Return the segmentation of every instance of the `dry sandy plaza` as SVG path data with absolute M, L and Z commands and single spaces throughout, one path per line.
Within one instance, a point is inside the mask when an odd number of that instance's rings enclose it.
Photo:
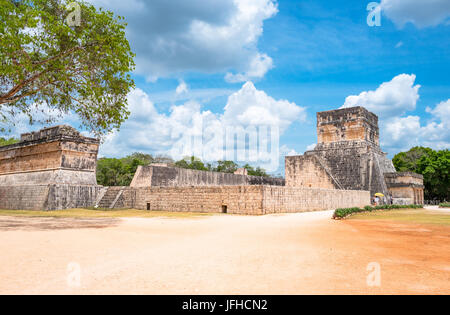
M 435 208 L 383 211 L 356 215 L 346 220 L 331 220 L 332 211 L 328 211 L 260 216 L 150 212 L 139 210 L 96 211 L 92 210 L 75 210 L 48 212 L 0 211 L 0 294 L 114 294 L 225 295 L 358 294 L 450 294 L 450 211 Z

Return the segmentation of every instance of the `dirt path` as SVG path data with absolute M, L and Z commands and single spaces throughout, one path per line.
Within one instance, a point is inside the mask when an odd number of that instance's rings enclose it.
M 191 219 L 137 219 L 76 221 L 75 229 L 69 228 L 71 219 L 47 219 L 40 223 L 34 218 L 22 218 L 0 217 L 0 294 L 26 293 L 43 294 L 47 293 L 66 294 L 127 294 L 274 294 L 333 293 L 353 294 L 370 293 L 380 294 L 395 293 L 450 293 L 450 228 L 442 226 L 421 226 L 373 221 L 332 221 L 330 211 L 324 212 L 255 217 L 235 216 L 215 216 Z M 375 262 L 381 266 L 381 287 L 367 287 L 367 264 Z M 80 269 L 80 287 L 76 287 L 78 265 Z

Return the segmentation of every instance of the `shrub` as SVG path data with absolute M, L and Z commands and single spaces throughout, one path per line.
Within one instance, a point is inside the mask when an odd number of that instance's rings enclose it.
M 450 208 L 450 203 L 448 202 L 444 202 L 446 203 L 442 203 L 438 206 L 441 208 Z
M 373 207 L 369 206 L 365 206 L 363 209 L 355 207 L 353 208 L 342 208 L 336 209 L 333 215 L 333 219 L 343 219 L 353 214 L 363 212 L 370 212 L 376 210 L 380 210 L 401 209 L 416 209 L 423 208 L 423 205 L 380 205 Z

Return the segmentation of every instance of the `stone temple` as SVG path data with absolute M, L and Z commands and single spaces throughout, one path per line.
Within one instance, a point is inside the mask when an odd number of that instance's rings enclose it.
M 99 141 L 82 135 L 70 126 L 58 126 L 23 135 L 20 142 L 0 148 L 0 209 L 51 210 L 85 207 L 94 207 L 114 209 L 123 208 L 132 208 L 153 211 L 183 211 L 249 214 L 255 215 L 333 209 L 341 207 L 360 207 L 370 204 L 370 198 L 376 193 L 382 193 L 395 203 L 408 204 L 423 203 L 423 178 L 415 173 L 396 173 L 392 163 L 380 149 L 378 122 L 377 116 L 360 107 L 317 113 L 318 144 L 315 149 L 300 156 L 286 156 L 285 170 L 286 178 L 282 179 L 249 176 L 242 170 L 232 174 L 182 169 L 159 164 L 138 167 L 130 187 L 104 187 L 96 184 L 96 165 Z
M 423 204 L 423 177 L 417 174 L 409 173 L 397 173 L 392 162 L 381 149 L 379 143 L 379 136 L 378 117 L 361 106 L 317 113 L 317 127 L 318 143 L 314 150 L 306 152 L 303 156 L 286 157 L 285 168 L 286 181 L 287 185 L 300 186 L 304 187 L 370 191 L 372 196 L 376 193 L 382 193 L 389 198 L 393 198 L 393 203 Z

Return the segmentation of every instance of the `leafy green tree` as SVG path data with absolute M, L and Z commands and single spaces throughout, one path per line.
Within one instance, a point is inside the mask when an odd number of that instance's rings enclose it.
M 52 122 L 62 113 L 75 112 L 80 118 L 82 125 L 97 135 L 101 135 L 119 127 L 129 114 L 127 107 L 127 94 L 135 85 L 129 73 L 134 69 L 134 55 L 125 36 L 125 25 L 123 18 L 115 16 L 112 12 L 96 9 L 93 5 L 83 1 L 75 1 L 77 7 L 69 11 L 66 6 L 74 0 L 0 0 L 0 124 L 0 129 L 4 130 L 14 124 L 15 118 L 18 114 L 25 114 L 31 123 L 38 121 L 48 123 Z M 65 19 L 80 11 L 79 25 L 69 25 Z
M 125 174 L 124 169 L 123 163 L 120 159 L 110 158 L 100 158 L 97 163 L 97 184 L 105 186 L 121 186 Z
M 450 153 L 448 149 L 447 150 L 435 151 L 429 148 L 421 147 L 415 147 L 407 152 L 402 152 L 396 155 L 392 160 L 397 171 L 402 172 L 409 171 L 424 175 L 425 197 L 427 199 L 450 200 L 450 181 L 449 177 L 450 167 Z
M 406 152 L 401 152 L 394 156 L 393 161 L 396 170 L 400 172 L 413 171 L 417 170 L 417 162 L 423 157 L 421 156 L 430 155 L 433 150 L 429 148 L 423 147 L 415 147 Z
M 121 159 L 111 158 L 102 158 L 97 161 L 97 184 L 105 186 L 128 186 L 130 185 L 138 166 L 144 166 L 154 162 L 156 160 L 152 155 L 140 153 L 134 153 Z
M 443 200 L 450 200 L 450 180 L 449 176 L 450 170 L 450 150 L 442 150 L 440 151 L 431 151 L 430 154 L 422 156 L 417 163 L 417 173 L 424 175 L 425 193 L 428 198 Z
M 207 171 L 208 169 L 201 160 L 193 156 L 186 158 L 176 162 L 175 165 L 176 166 L 181 168 L 190 169 Z
M 0 147 L 3 146 L 9 145 L 12 144 L 19 142 L 19 140 L 14 138 L 5 139 L 5 138 L 0 137 Z
M 256 167 L 256 169 L 248 164 L 247 164 L 242 167 L 248 170 L 248 175 L 256 176 L 269 177 L 269 176 L 264 169 L 260 167 Z
M 231 161 L 218 161 L 217 164 L 216 168 L 215 166 L 215 171 L 220 172 L 229 173 L 233 173 L 240 167 L 235 162 Z

